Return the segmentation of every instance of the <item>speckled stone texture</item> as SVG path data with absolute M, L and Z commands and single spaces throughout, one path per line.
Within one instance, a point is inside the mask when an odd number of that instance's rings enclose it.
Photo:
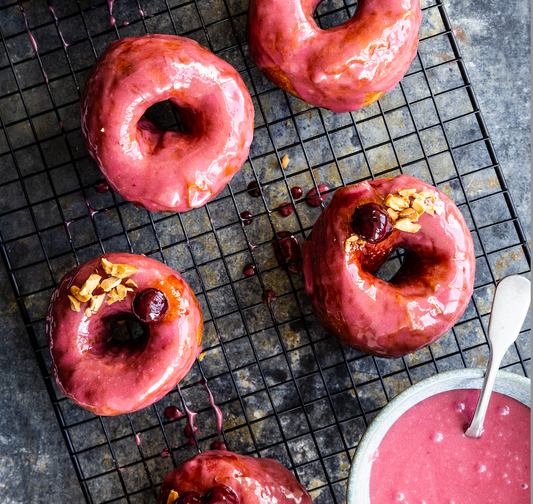
M 321 430 L 315 444 L 308 432 L 288 370 L 289 364 L 297 376 L 318 363 L 327 368 L 326 379 L 331 391 L 341 390 L 330 404 L 326 399 L 314 401 L 314 394 L 325 386 L 314 375 L 299 382 L 304 399 L 313 403 L 305 411 L 314 430 L 322 427 L 335 408 L 342 419 L 349 418 L 344 435 L 351 454 L 366 426 L 354 409 L 354 390 L 346 387 L 340 347 L 308 319 L 309 335 L 300 321 L 280 325 L 280 335 L 273 330 L 271 316 L 262 302 L 258 277 L 242 280 L 242 265 L 251 258 L 238 218 L 229 211 L 228 202 L 214 202 L 210 208 L 220 245 L 214 239 L 209 217 L 203 209 L 181 216 L 184 227 L 195 232 L 190 243 L 206 288 L 211 289 L 210 300 L 230 362 L 240 363 L 232 375 L 245 398 L 243 408 L 238 404 L 212 321 L 207 321 L 203 346 L 210 349 L 201 364 L 208 376 L 220 376 L 209 384 L 222 407 L 229 440 L 235 450 L 249 453 L 255 450 L 243 418 L 252 419 L 259 452 L 290 466 L 283 442 L 268 448 L 268 443 L 282 435 L 272 418 L 272 407 L 289 412 L 281 416 L 283 432 L 305 486 L 325 488 L 326 476 L 311 449 L 325 453 L 342 443 L 334 425 Z M 489 0 L 447 0 L 446 5 L 488 130 L 528 237 L 530 221 L 530 4 L 524 0 L 506 3 Z M 4 293 L 0 301 L 2 348 L 0 355 L 2 390 L 0 398 L 0 503 L 40 502 L 75 503 L 84 501 L 3 266 L 0 283 Z M 95 244 L 95 230 L 115 236 L 105 247 L 125 250 L 130 239 L 138 253 L 152 253 L 159 245 L 146 227 L 148 215 L 130 205 L 120 209 L 130 231 L 121 235 L 116 208 L 95 215 L 93 227 L 70 164 L 53 171 L 54 184 L 61 196 L 65 219 L 75 219 L 70 230 L 81 261 L 102 252 Z M 344 350 L 351 357 L 350 370 L 362 408 L 376 409 L 409 385 L 402 362 L 371 358 Z M 94 482 L 91 491 L 103 500 L 117 490 L 116 472 L 97 419 L 66 401 L 60 405 L 68 423 L 89 420 L 69 430 L 78 447 L 98 447 L 79 456 L 86 475 L 111 471 L 108 485 Z M 57 118 L 49 114 L 38 115 L 41 106 L 50 108 L 39 69 L 20 14 L 15 14 L 13 24 L 6 28 L 0 16 L 0 28 L 20 35 L 9 40 L 9 49 L 18 60 L 29 59 L 18 68 L 21 87 L 34 87 L 25 95 L 39 135 L 59 131 Z M 488 352 L 480 324 L 471 305 L 464 317 L 475 317 L 457 328 L 455 338 L 448 332 L 432 349 L 442 371 L 463 366 L 456 352 L 457 344 L 470 349 L 464 353 L 466 366 L 484 366 Z M 50 292 L 49 280 L 36 288 L 34 272 L 24 276 L 24 264 L 40 252 L 34 233 L 28 240 L 11 240 L 7 248 L 21 288 L 40 292 L 23 300 L 35 319 L 43 317 Z M 187 270 L 187 279 L 196 292 L 202 292 L 177 218 L 153 214 L 169 266 Z M 33 206 L 39 225 L 59 225 L 41 236 L 52 255 L 57 254 L 51 265 L 57 278 L 74 265 L 66 233 L 55 205 L 42 204 Z M 24 121 L 26 114 L 17 99 L 16 86 L 9 67 L 0 73 L 0 94 L 10 94 L 10 100 L 0 102 L 3 119 L 14 124 L 9 131 L 18 148 L 33 134 Z M 186 399 L 199 413 L 197 424 L 208 433 L 215 430 L 214 418 L 196 365 L 184 381 Z M 158 430 L 150 430 L 155 415 L 145 411 L 133 415 L 134 422 L 144 430 L 141 441 L 159 475 L 172 468 L 170 459 L 157 456 L 164 443 Z M 270 242 L 254 251 L 267 286 L 285 295 L 292 290 L 286 275 L 277 267 Z M 37 148 L 22 149 L 19 163 L 32 198 L 50 198 L 47 181 L 30 176 L 41 169 Z M 109 29 L 107 2 L 80 1 L 81 7 L 97 6 L 85 14 L 90 30 L 107 32 L 93 40 L 99 54 L 116 36 Z M 140 458 L 125 417 L 104 420 L 112 437 L 126 438 L 115 444 L 118 458 Z M 75 2 L 51 0 L 59 16 L 74 16 L 62 25 L 68 41 L 85 35 Z M 21 211 L 0 219 L 0 229 L 4 240 L 33 232 L 28 215 Z M 74 152 L 83 152 L 75 103 L 61 108 L 62 120 Z M 474 298 L 481 316 L 489 312 L 493 289 L 486 267 L 478 265 L 478 285 L 490 284 L 475 291 Z M 287 151 L 291 161 L 284 173 L 303 188 L 311 184 L 308 171 L 297 172 L 307 162 L 296 148 Z M 277 157 L 270 155 L 255 161 L 255 169 L 262 184 L 280 176 Z M 414 381 L 434 373 L 426 349 L 405 359 L 410 366 L 419 363 L 410 373 Z M 474 169 L 464 177 L 468 196 L 474 196 L 498 184 L 494 177 L 478 178 Z M 55 82 L 51 71 L 52 92 L 61 105 L 76 100 L 77 94 L 70 78 Z M 264 186 L 265 202 L 273 209 L 288 198 L 285 184 L 277 182 Z M 297 116 L 298 134 L 307 139 L 317 134 L 317 110 Z M 32 25 L 51 18 L 45 1 L 23 2 Z M 278 320 L 288 320 L 297 309 L 290 293 L 273 303 L 273 311 Z M 62 48 L 51 22 L 36 33 L 41 49 Z M 113 8 L 118 21 L 140 19 L 136 2 L 117 1 Z M 222 2 L 200 0 L 202 14 L 209 23 L 224 18 Z M 76 68 L 95 61 L 91 49 L 78 43 L 69 49 Z M 272 128 L 283 146 L 297 140 L 295 127 L 284 120 Z M 252 156 L 268 150 L 269 141 L 258 114 Z M 338 173 L 330 163 L 314 170 L 318 183 L 340 184 Z M 235 307 L 236 299 L 248 309 L 246 323 L 253 336 L 244 339 L 244 322 L 223 314 Z M 270 120 L 283 112 L 283 97 L 274 90 L 272 101 L 265 95 L 265 108 Z M 260 243 L 267 219 L 264 214 L 247 227 L 249 242 Z M 327 459 L 327 469 L 345 479 L 349 466 L 347 456 Z M 451 59 L 449 53 L 439 47 L 440 36 L 432 49 L 430 38 L 425 52 L 433 64 Z M 357 135 L 347 135 L 336 144 L 339 154 L 349 154 L 361 147 Z M 266 213 L 264 203 L 241 192 L 235 200 L 247 210 Z M 505 226 L 493 235 L 490 227 L 483 241 L 495 249 L 512 234 Z M 321 210 L 297 203 L 302 226 L 310 227 Z M 522 265 L 511 253 L 502 262 L 493 264 L 498 277 Z M 45 156 L 52 166 L 68 158 L 55 142 L 47 145 Z M 188 441 L 183 432 L 184 418 L 171 425 L 171 445 L 183 445 Z M 146 477 L 140 463 L 122 473 L 127 486 Z M 233 190 L 242 191 L 252 177 L 250 167 L 244 167 L 232 183 Z M 4 184 L 1 189 L 0 208 L 2 212 L 20 195 Z M 89 191 L 91 205 L 98 208 L 114 205 L 110 195 Z M 89 186 L 100 177 L 94 166 L 82 160 L 83 183 Z M 285 226 L 298 231 L 295 214 L 284 220 L 274 211 L 271 217 L 278 230 Z M 390 162 L 391 152 L 369 150 L 370 161 L 381 167 Z M 327 150 L 317 141 L 315 147 L 307 146 L 311 165 L 318 164 Z M 368 123 L 361 122 L 360 133 L 363 143 L 379 143 Z M 368 168 L 355 162 L 345 168 L 351 177 L 367 176 Z M 322 111 L 326 124 L 342 126 L 347 117 Z M 69 74 L 67 63 L 44 58 L 45 67 Z M 122 36 L 144 34 L 141 21 L 128 27 L 120 26 Z M 230 45 L 223 32 L 226 23 L 213 25 L 213 40 Z M 421 103 L 413 110 L 421 124 L 434 119 Z M 394 107 L 400 93 L 392 92 L 381 100 L 384 110 Z M 451 170 L 444 160 L 432 170 L 445 181 Z M 164 8 L 163 2 L 140 2 L 148 14 Z M 527 333 L 517 343 L 525 359 L 530 359 Z M 315 504 L 332 502 L 331 493 L 314 493 Z M 0 158 L 0 175 L 8 177 L 14 169 Z M 456 114 L 464 104 L 448 97 L 447 106 Z M 176 393 L 156 406 L 161 415 L 169 401 L 179 403 Z M 454 197 L 462 196 L 456 186 L 444 183 L 442 188 Z M 411 146 L 397 141 L 399 156 L 410 155 Z M 235 281 L 236 295 L 222 286 L 229 276 Z M 419 91 L 414 78 L 405 82 L 407 93 Z M 390 124 L 399 129 L 407 123 L 400 113 Z M 175 451 L 180 458 L 194 454 L 194 446 Z M 252 341 L 263 367 L 261 376 L 251 350 Z M 153 502 L 151 491 L 137 497 L 136 502 Z M 306 343 L 307 337 L 316 342 L 317 360 Z M 160 30 L 171 33 L 172 27 L 160 17 Z M 290 99 L 295 111 L 305 111 L 305 104 Z M 236 13 L 246 10 L 246 1 L 234 2 Z M 340 483 L 334 490 L 340 503 L 345 488 Z M 459 144 L 464 130 L 448 131 Z M 438 15 L 424 24 L 429 32 L 438 21 Z M 302 276 L 292 276 L 295 288 L 302 288 Z M 8 64 L 0 43 L 0 68 Z M 8 149 L 0 129 L 0 153 Z M 280 351 L 282 342 L 289 352 L 290 364 Z M 381 375 L 390 375 L 381 389 L 377 369 Z M 178 16 L 175 21 L 180 32 L 187 30 Z M 483 226 L 483 207 L 474 209 Z M 228 256 L 227 267 L 218 258 L 221 252 Z M 149 30 L 157 18 L 145 19 Z M 417 163 L 409 169 L 426 173 Z M 503 363 L 516 363 L 516 353 Z M 199 22 L 197 36 L 205 43 Z M 272 399 L 267 396 L 265 382 L 269 385 Z M 356 119 L 371 113 L 361 110 Z M 507 369 L 520 372 L 519 364 Z M 237 29 L 243 32 L 242 16 Z M 8 12 L 19 9 L 14 2 Z M 452 76 L 442 72 L 443 81 Z M 42 279 L 49 274 L 43 266 Z

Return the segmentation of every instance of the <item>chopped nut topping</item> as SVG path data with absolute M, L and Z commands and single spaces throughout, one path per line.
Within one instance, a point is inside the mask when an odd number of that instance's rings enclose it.
M 118 297 L 119 301 L 124 299 L 125 298 L 127 294 L 127 290 L 125 286 L 121 284 L 120 284 L 116 286 L 116 290 Z
M 91 274 L 81 288 L 79 292 L 79 295 L 84 297 L 88 295 L 92 295 L 93 290 L 99 285 L 99 282 L 101 278 L 101 276 L 96 274 Z
M 354 245 L 359 244 L 360 240 L 364 244 L 364 240 L 361 240 L 360 239 L 358 235 L 354 234 L 353 235 L 346 239 L 345 242 L 345 250 L 346 252 L 350 252 L 353 248 Z
M 432 207 L 434 211 L 437 215 L 441 215 L 444 211 L 444 208 L 440 206 L 434 206 Z
M 398 214 L 396 211 L 391 208 L 387 208 L 387 211 L 393 222 L 397 220 L 398 218 Z
M 415 233 L 419 230 L 421 226 L 418 224 L 413 223 L 412 221 L 407 218 L 403 219 L 399 219 L 399 220 L 395 222 L 394 227 L 399 230 L 411 233 Z
M 105 293 L 103 294 L 93 296 L 90 300 L 90 306 L 89 304 L 90 310 L 94 313 L 96 313 L 101 306 L 103 302 L 105 297 Z
M 138 271 L 135 267 L 129 265 L 123 264 L 114 264 L 102 257 L 102 266 L 105 272 L 109 275 L 118 278 L 123 279 L 128 277 L 134 274 Z
M 419 215 L 422 215 L 425 211 L 426 208 L 422 201 L 418 200 L 415 199 L 412 203 L 411 206 Z
M 179 495 L 177 491 L 171 490 L 168 496 L 166 504 L 174 504 L 174 503 L 179 497 Z
M 108 292 L 108 297 L 107 304 L 110 305 L 117 301 L 119 301 L 119 297 L 115 287 Z
M 79 312 L 80 310 L 80 304 L 78 300 L 74 297 L 70 295 L 68 295 L 68 297 L 70 301 L 70 307 L 72 311 Z
M 80 288 L 74 285 L 72 285 L 70 289 L 71 292 L 76 299 L 80 302 L 84 302 L 88 301 L 91 297 L 91 293 L 86 296 L 84 296 L 80 295 Z
M 126 287 L 129 287 L 133 289 L 136 288 L 138 288 L 137 284 L 131 279 L 129 279 L 124 283 Z
M 385 199 L 384 204 L 389 207 L 396 211 L 400 211 L 409 207 L 410 206 L 409 197 L 403 197 L 395 195 L 389 194 Z
M 435 201 L 435 197 L 433 192 L 428 190 L 424 190 L 419 193 L 422 197 L 427 198 L 431 198 L 432 201 Z
M 107 292 L 109 291 L 121 283 L 121 279 L 120 278 L 116 278 L 111 276 L 101 282 L 101 286 L 104 291 Z
M 407 189 L 399 190 L 398 193 L 401 196 L 407 196 L 414 195 L 416 192 L 416 188 L 410 188 L 412 189 Z
M 112 273 L 113 264 L 111 262 L 104 258 L 101 259 L 102 266 L 106 274 L 111 275 Z
M 431 215 L 433 216 L 434 214 L 434 207 L 430 206 L 426 206 L 426 212 Z
M 91 310 L 89 309 L 91 308 L 87 308 L 86 307 L 85 312 L 86 317 L 90 317 L 92 314 Z
M 285 169 L 286 169 L 289 164 L 290 160 L 291 159 L 287 156 L 289 155 L 284 155 L 281 160 L 281 164 L 284 170 Z
M 412 221 L 414 221 L 418 220 L 419 215 L 415 209 L 411 207 L 401 211 L 399 215 L 402 218 L 407 218 Z

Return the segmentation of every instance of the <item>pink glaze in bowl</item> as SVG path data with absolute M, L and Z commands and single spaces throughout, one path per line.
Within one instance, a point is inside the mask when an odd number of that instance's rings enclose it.
M 371 180 L 338 189 L 325 210 L 318 218 L 310 235 L 303 245 L 303 267 L 306 291 L 311 301 L 315 315 L 326 331 L 342 343 L 376 356 L 391 358 L 406 355 L 432 343 L 450 329 L 465 310 L 472 295 L 475 273 L 475 255 L 471 234 L 459 210 L 450 198 L 433 186 L 408 175 L 400 175 L 390 179 Z M 376 244 L 368 242 L 361 248 L 347 252 L 346 241 L 353 234 L 351 219 L 355 209 L 368 203 L 382 204 L 387 194 L 396 194 L 399 190 L 413 188 L 418 192 L 431 191 L 443 212 L 439 215 L 422 214 L 417 222 L 421 227 L 417 233 L 411 233 L 394 229 L 388 238 Z M 373 275 L 397 247 L 407 250 L 402 267 L 389 282 L 385 281 Z
M 52 373 L 60 390 L 77 404 L 97 414 L 110 416 L 137 411 L 159 400 L 171 390 L 188 372 L 201 349 L 203 322 L 199 304 L 190 288 L 177 272 L 156 260 L 142 256 L 124 253 L 109 253 L 84 263 L 67 273 L 52 294 L 46 320 L 46 332 L 52 359 Z M 124 300 L 108 305 L 105 300 L 96 313 L 88 317 L 83 305 L 78 313 L 71 309 L 68 296 L 72 285 L 79 287 L 95 272 L 104 279 L 108 276 L 103 270 L 101 262 L 102 257 L 115 264 L 127 264 L 139 269 L 131 278 L 138 287 L 129 292 Z M 133 318 L 132 301 L 136 293 L 147 288 L 154 288 L 164 292 L 169 302 L 169 309 L 163 319 L 153 324 L 140 324 L 146 333 L 137 341 L 122 342 L 109 339 L 109 326 L 111 322 Z M 102 289 L 98 287 L 95 293 Z
M 220 193 L 246 160 L 253 135 L 254 108 L 249 93 L 238 72 L 230 65 L 194 41 L 186 38 L 168 35 L 147 35 L 127 38 L 113 42 L 100 57 L 89 74 L 80 101 L 81 123 L 87 149 L 96 162 L 111 187 L 125 199 L 152 211 L 184 212 L 203 205 Z M 179 110 L 185 133 L 162 130 L 142 116 L 150 106 L 169 99 Z
M 355 14 L 341 25 L 327 30 L 320 29 L 313 18 L 313 13 L 318 4 L 319 0 L 251 0 L 248 13 L 247 36 L 251 58 L 271 81 L 286 91 L 314 105 L 324 107 L 336 112 L 354 111 L 369 105 L 394 88 L 405 74 L 416 54 L 422 15 L 418 0 L 360 0 Z

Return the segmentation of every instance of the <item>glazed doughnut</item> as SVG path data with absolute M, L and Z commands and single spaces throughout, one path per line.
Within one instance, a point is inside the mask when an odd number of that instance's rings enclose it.
M 146 35 L 115 40 L 100 57 L 91 70 L 84 87 L 80 101 L 81 123 L 87 149 L 96 162 L 111 187 L 125 199 L 152 211 L 182 212 L 204 205 L 221 191 L 246 160 L 253 135 L 254 110 L 249 93 L 238 72 L 231 66 L 194 41 L 186 38 L 168 35 Z M 143 115 L 150 106 L 169 99 L 179 110 L 185 132 L 165 131 L 148 121 Z
M 211 450 L 199 454 L 184 462 L 165 477 L 156 504 L 189 504 L 194 503 L 213 504 L 225 502 L 229 504 L 262 504 L 266 503 L 287 504 L 312 504 L 311 498 L 305 489 L 296 479 L 290 471 L 272 459 L 239 455 L 226 450 Z M 219 498 L 223 495 L 226 499 Z
M 475 256 L 472 238 L 464 218 L 452 200 L 436 188 L 408 175 L 401 175 L 390 179 L 372 180 L 337 189 L 328 206 L 315 223 L 311 234 L 303 245 L 303 266 L 306 290 L 320 324 L 341 343 L 380 357 L 400 357 L 432 343 L 452 327 L 466 309 L 473 290 L 475 270 Z M 397 248 L 405 249 L 404 263 L 388 283 L 374 275 Z
M 360 0 L 353 16 L 341 25 L 327 30 L 319 29 L 312 15 L 320 0 L 251 0 L 248 15 L 247 36 L 250 54 L 256 64 L 272 82 L 289 93 L 313 105 L 339 112 L 355 111 L 369 105 L 394 88 L 405 74 L 416 54 L 422 14 L 418 0 Z
M 110 416 L 139 410 L 157 401 L 170 391 L 190 369 L 201 348 L 203 322 L 199 304 L 190 288 L 177 272 L 154 259 L 126 253 L 108 253 L 80 265 L 66 274 L 52 294 L 46 320 L 46 333 L 52 359 L 52 373 L 60 390 L 77 404 L 97 414 Z M 137 320 L 144 332 L 141 338 L 120 341 L 111 337 L 110 326 L 116 323 L 121 324 L 125 320 Z

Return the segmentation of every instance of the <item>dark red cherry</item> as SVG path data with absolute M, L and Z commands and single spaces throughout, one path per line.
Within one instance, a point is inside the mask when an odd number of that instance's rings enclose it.
M 277 233 L 279 240 L 279 245 L 275 240 L 273 243 L 274 252 L 279 265 L 284 267 L 288 271 L 292 273 L 296 273 L 300 271 L 302 267 L 302 252 L 297 238 L 287 231 L 282 231 Z
M 203 500 L 204 504 L 239 504 L 239 499 L 236 493 L 230 488 L 226 486 L 221 485 L 217 485 L 204 494 Z
M 286 217 L 290 215 L 294 212 L 294 208 L 292 204 L 287 202 L 281 204 L 278 211 L 284 217 Z
M 293 197 L 295 200 L 301 198 L 303 194 L 303 190 L 299 187 L 297 186 L 295 186 L 291 188 L 291 193 Z
M 214 441 L 211 445 L 211 449 L 214 450 L 227 450 L 227 447 L 224 441 L 220 440 L 216 440 L 218 441 Z
M 267 305 L 270 305 L 271 302 L 277 299 L 276 294 L 274 291 L 270 290 L 266 290 L 266 296 L 264 292 L 262 295 L 262 302 Z
M 250 225 L 253 221 L 253 216 L 250 212 L 246 211 L 245 211 L 240 214 L 240 215 L 243 220 L 243 224 L 246 225 Z
M 150 323 L 155 323 L 160 321 L 166 314 L 169 308 L 169 303 L 165 294 L 157 289 L 153 288 L 147 288 L 137 293 L 132 302 L 132 308 L 133 312 L 141 322 Z
M 258 197 L 261 195 L 260 190 L 258 187 L 258 183 L 256 181 L 252 181 L 247 185 L 248 193 L 251 197 Z
M 183 413 L 174 405 L 170 405 L 165 409 L 164 413 L 166 417 L 170 420 L 174 420 L 179 418 L 183 416 Z
M 367 242 L 372 243 L 379 243 L 388 237 L 391 233 L 393 229 L 392 219 L 383 207 L 376 203 L 368 203 L 356 208 L 352 215 L 351 226 L 354 232 Z
M 198 427 L 195 425 L 194 424 L 192 431 L 190 425 L 187 425 L 184 430 L 185 435 L 189 437 L 192 437 L 193 434 L 192 433 L 196 434 L 198 431 Z
M 179 497 L 174 503 L 175 504 L 203 504 L 204 502 L 200 493 L 193 491 L 184 494 Z
M 248 264 L 246 264 L 243 269 L 243 274 L 248 277 L 251 276 L 255 275 L 257 272 L 257 270 L 254 264 L 250 263 Z
M 314 207 L 320 206 L 320 205 L 323 200 L 322 198 L 317 195 L 317 192 L 315 188 L 313 188 L 308 192 L 306 196 L 307 200 L 307 204 Z M 329 191 L 329 187 L 325 184 L 319 184 L 318 189 L 321 195 L 328 191 Z

